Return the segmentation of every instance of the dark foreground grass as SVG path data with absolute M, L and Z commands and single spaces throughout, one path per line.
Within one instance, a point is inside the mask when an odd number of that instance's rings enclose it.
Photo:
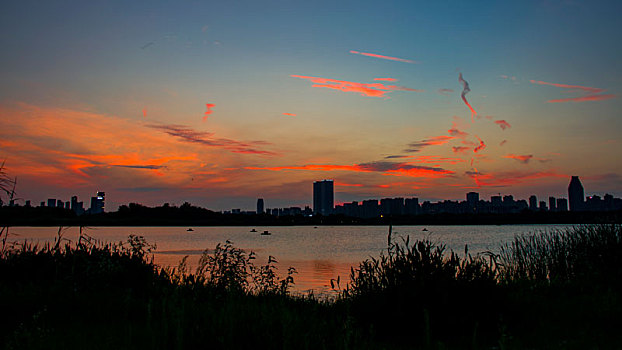
M 379 257 L 363 261 L 352 273 L 350 282 L 337 299 L 329 302 L 309 296 L 296 296 L 289 293 L 294 270 L 289 270 L 285 276 L 278 277 L 273 257 L 264 265 L 256 265 L 255 258 L 227 242 L 204 254 L 196 271 L 189 272 L 183 261 L 177 269 L 162 269 L 149 260 L 152 247 L 140 237 L 131 236 L 128 242 L 115 244 L 95 242 L 84 235 L 76 244 L 63 243 L 60 233 L 56 244 L 37 247 L 26 243 L 10 248 L 2 247 L 0 263 L 0 348 L 7 349 L 344 349 L 622 349 L 621 321 L 622 309 L 622 225 L 580 227 L 564 231 L 550 231 L 539 235 L 521 236 L 502 248 L 500 254 L 459 255 L 429 241 L 393 242 L 389 236 L 388 251 Z

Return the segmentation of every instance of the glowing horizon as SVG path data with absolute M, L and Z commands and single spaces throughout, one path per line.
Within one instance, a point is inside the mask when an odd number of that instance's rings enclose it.
M 10 177 L 18 177 L 17 197 L 37 203 L 51 197 L 66 200 L 76 194 L 84 201 L 97 191 L 106 191 L 109 211 L 132 201 L 149 205 L 190 203 L 212 209 L 253 208 L 255 198 L 265 198 L 267 207 L 310 206 L 312 181 L 334 178 L 337 202 L 390 197 L 417 197 L 422 200 L 463 199 L 466 192 L 477 191 L 483 198 L 503 192 L 524 199 L 531 195 L 565 197 L 570 175 L 580 175 L 587 194 L 622 196 L 622 124 L 621 71 L 618 47 L 611 43 L 622 26 L 616 16 L 622 5 L 609 0 L 598 6 L 585 2 L 547 4 L 511 3 L 491 7 L 480 4 L 445 6 L 401 1 L 390 7 L 368 1 L 355 6 L 330 2 L 307 4 L 265 2 L 260 6 L 245 0 L 242 6 L 225 3 L 171 4 L 165 1 L 126 3 L 115 0 L 102 4 L 70 2 L 71 11 L 51 3 L 31 5 L 28 0 L 6 7 L 0 25 L 8 35 L 1 39 L 3 83 L 0 87 L 0 156 Z

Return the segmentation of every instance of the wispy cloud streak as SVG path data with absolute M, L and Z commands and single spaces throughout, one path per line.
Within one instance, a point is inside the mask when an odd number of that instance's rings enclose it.
M 545 81 L 530 80 L 531 83 L 541 85 L 545 85 L 563 88 L 572 90 L 576 92 L 581 92 L 585 94 L 584 96 L 547 100 L 548 103 L 580 102 L 593 101 L 599 101 L 611 99 L 618 97 L 613 94 L 601 94 L 607 90 L 600 88 L 589 87 L 578 85 L 573 85 L 563 84 L 544 82 Z
M 505 128 L 510 128 L 511 126 L 507 121 L 503 120 L 497 120 L 493 122 L 498 125 L 503 130 L 507 129 Z
M 208 103 L 206 105 L 207 110 L 204 114 L 203 121 L 206 121 L 209 115 L 213 113 L 214 112 L 210 109 L 216 106 L 214 105 L 216 104 Z
M 528 155 L 523 155 L 507 154 L 509 155 L 505 155 L 504 158 L 513 159 L 525 164 L 529 163 L 529 162 L 533 157 L 534 156 L 530 154 Z
M 411 60 L 399 58 L 388 56 L 371 53 L 361 52 L 353 50 L 351 50 L 350 53 L 355 54 L 371 57 L 401 62 L 414 64 L 419 62 Z
M 408 148 L 403 151 L 408 153 L 418 152 L 422 149 L 429 146 L 437 145 L 441 145 L 455 138 L 454 136 L 449 136 L 441 135 L 443 136 L 438 136 L 426 139 L 420 141 L 416 141 L 408 144 Z
M 364 172 L 379 172 L 385 175 L 407 176 L 414 177 L 442 177 L 453 174 L 454 172 L 443 168 L 415 165 L 408 163 L 401 163 L 381 161 L 348 165 L 322 164 L 311 164 L 299 166 L 262 167 L 245 167 L 245 169 L 252 170 L 269 170 L 273 171 L 294 170 L 323 171 L 341 171 Z
M 317 77 L 294 75 L 290 75 L 291 77 L 303 79 L 311 81 L 313 83 L 312 87 L 317 87 L 333 89 L 348 92 L 355 92 L 359 93 L 363 96 L 374 97 L 382 97 L 389 98 L 384 95 L 393 91 L 400 91 L 423 92 L 423 90 L 409 88 L 401 86 L 391 85 L 385 85 L 381 83 L 361 83 Z
M 261 149 L 255 146 L 267 144 L 263 141 L 244 142 L 223 138 L 215 138 L 213 133 L 196 131 L 188 127 L 181 125 L 162 125 L 153 124 L 145 126 L 164 132 L 169 135 L 180 139 L 185 142 L 203 145 L 204 146 L 226 149 L 234 153 L 253 154 L 268 156 L 275 156 L 279 154 L 274 152 Z
M 459 81 L 463 86 L 463 90 L 461 93 L 461 97 L 464 102 L 470 110 L 471 112 L 471 121 L 474 122 L 474 117 L 477 113 L 476 112 L 467 100 L 466 98 L 466 94 L 471 91 L 469 85 L 467 81 L 463 79 L 462 73 L 459 73 Z

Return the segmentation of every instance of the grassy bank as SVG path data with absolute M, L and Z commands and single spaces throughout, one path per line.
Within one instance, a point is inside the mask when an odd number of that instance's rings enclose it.
M 572 349 L 622 348 L 622 337 L 619 333 L 622 311 L 622 225 L 583 226 L 521 237 L 500 248 L 500 254 L 470 255 L 467 250 L 459 255 L 429 241 L 392 241 L 390 233 L 386 254 L 362 262 L 352 272 L 349 283 L 333 281 L 334 287 L 340 291 L 338 299 L 328 302 L 309 296 L 295 296 L 288 292 L 295 275 L 292 269 L 278 277 L 274 258 L 259 264 L 253 254 L 242 251 L 228 242 L 204 253 L 196 269 L 190 272 L 184 262 L 174 269 L 160 268 L 151 261 L 151 246 L 141 237 L 131 236 L 127 243 L 100 243 L 84 235 L 75 244 L 64 241 L 60 230 L 56 243 L 43 246 L 24 244 L 2 247 L 0 263 L 0 308 L 3 314 L 0 325 L 0 344 L 5 349 L 75 348 L 104 349 L 192 349 L 199 348 L 222 349 L 274 348 L 283 349 L 500 349 L 549 348 Z

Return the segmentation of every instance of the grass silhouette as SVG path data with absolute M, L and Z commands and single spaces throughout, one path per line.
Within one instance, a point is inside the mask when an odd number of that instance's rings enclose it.
M 276 259 L 270 256 L 266 264 L 258 266 L 255 255 L 226 242 L 204 252 L 196 269 L 190 272 L 185 259 L 175 268 L 162 268 L 153 263 L 151 252 L 156 248 L 140 237 L 131 235 L 126 242 L 110 243 L 97 241 L 83 233 L 75 244 L 64 240 L 61 228 L 54 243 L 39 246 L 28 242 L 3 247 L 0 258 L 0 341 L 1 349 L 143 349 L 260 349 L 267 348 L 290 349 L 546 349 L 621 348 L 620 324 L 622 285 L 622 225 L 595 225 L 521 236 L 501 247 L 499 254 L 458 254 L 430 241 L 392 241 L 390 232 L 386 253 L 364 261 L 351 271 L 350 280 L 334 300 L 319 299 L 311 295 L 294 295 L 289 290 L 295 278 L 295 269 L 289 268 L 284 276 L 278 276 Z M 337 290 L 342 281 L 330 281 Z

